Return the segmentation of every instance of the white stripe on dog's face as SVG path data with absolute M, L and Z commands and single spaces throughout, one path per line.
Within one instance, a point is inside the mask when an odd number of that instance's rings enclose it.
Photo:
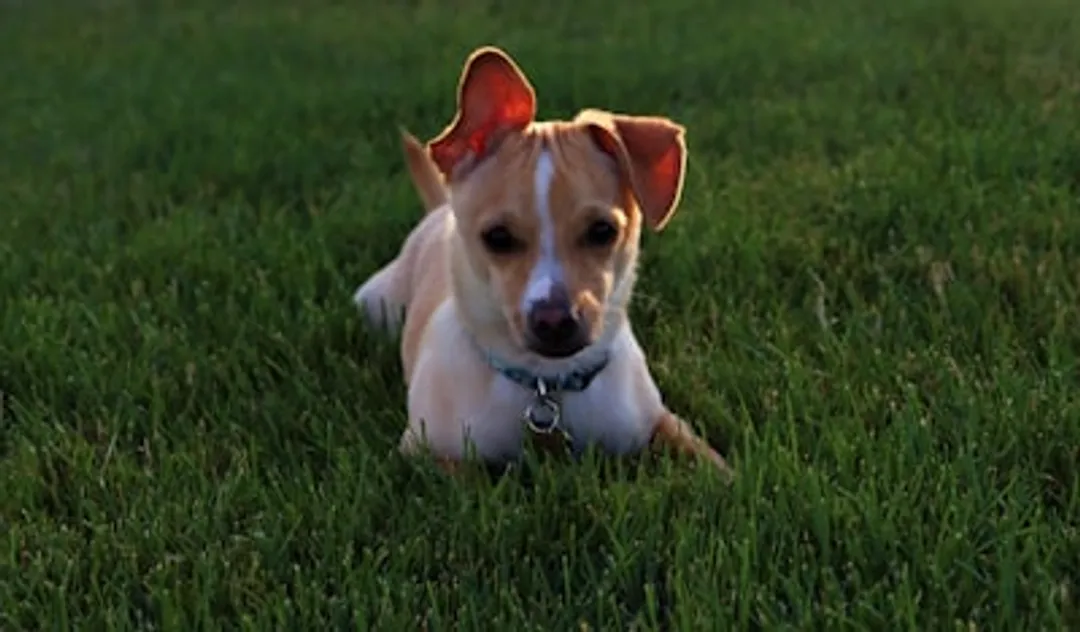
M 525 290 L 522 296 L 522 312 L 527 313 L 536 302 L 549 299 L 553 290 L 557 285 L 565 282 L 563 267 L 556 254 L 556 235 L 550 207 L 550 193 L 555 173 L 554 163 L 549 150 L 543 149 L 538 158 L 534 174 L 535 208 L 538 218 L 538 242 L 537 259 L 530 273 Z

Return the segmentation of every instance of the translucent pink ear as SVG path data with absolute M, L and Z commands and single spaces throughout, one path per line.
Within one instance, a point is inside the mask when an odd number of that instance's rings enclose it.
M 429 146 L 431 157 L 448 180 L 462 176 L 467 168 L 486 156 L 497 136 L 508 131 L 523 129 L 534 120 L 536 111 L 535 92 L 522 71 L 506 53 L 495 47 L 483 47 L 473 52 L 464 66 L 458 88 L 458 110 L 453 121 Z
M 685 128 L 666 118 L 609 114 L 596 110 L 585 110 L 576 119 L 587 124 L 598 146 L 613 157 L 629 183 L 648 226 L 655 231 L 661 230 L 674 213 L 680 198 L 684 180 L 686 160 Z

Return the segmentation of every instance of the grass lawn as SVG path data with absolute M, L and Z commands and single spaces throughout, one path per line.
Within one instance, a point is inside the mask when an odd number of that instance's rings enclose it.
M 1074 0 L 747 1 L 571 2 L 253 0 L 172 2 L 3 0 L 0 17 L 0 628 L 478 629 L 483 630 L 658 629 L 1080 629 L 1080 16 Z M 404 422 L 404 392 L 395 341 L 364 329 L 349 300 L 357 284 L 391 256 L 422 211 L 398 150 L 398 124 L 428 139 L 452 117 L 457 76 L 470 49 L 488 42 L 507 48 L 537 87 L 541 118 L 571 117 L 582 106 L 667 115 L 687 125 L 691 159 L 683 203 L 667 231 L 645 237 L 644 269 L 631 315 L 668 403 L 694 422 L 740 471 L 733 488 L 684 460 L 532 459 L 532 467 L 506 476 L 450 478 L 392 453 Z

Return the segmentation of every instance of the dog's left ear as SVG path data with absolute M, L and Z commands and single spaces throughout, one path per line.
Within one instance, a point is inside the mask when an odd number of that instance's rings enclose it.
M 598 146 L 614 158 L 633 193 L 649 227 L 655 231 L 661 230 L 672 216 L 679 202 L 684 181 L 686 160 L 685 128 L 667 118 L 613 114 L 597 110 L 585 110 L 575 119 L 585 124 Z

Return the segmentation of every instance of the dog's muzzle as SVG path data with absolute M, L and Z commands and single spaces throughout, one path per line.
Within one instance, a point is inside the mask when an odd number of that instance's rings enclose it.
M 586 329 L 580 316 L 563 293 L 558 293 L 550 298 L 538 301 L 531 305 L 526 318 L 527 331 L 526 336 L 529 349 L 542 356 L 556 358 L 572 356 L 588 344 Z

